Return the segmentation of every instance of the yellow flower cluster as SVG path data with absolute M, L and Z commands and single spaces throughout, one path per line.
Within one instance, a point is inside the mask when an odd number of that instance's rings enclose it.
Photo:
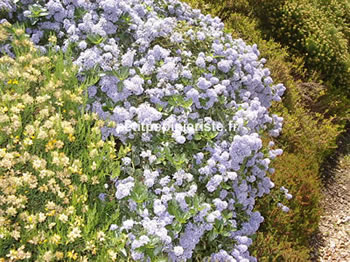
M 116 219 L 115 214 L 95 215 L 104 211 L 103 205 L 96 207 L 95 203 L 99 200 L 98 195 L 103 191 L 106 178 L 118 165 L 114 141 L 102 141 L 100 128 L 106 124 L 94 114 L 87 113 L 81 114 L 79 108 L 84 102 L 84 86 L 78 86 L 75 76 L 77 72 L 75 66 L 58 67 L 60 56 L 54 55 L 47 57 L 41 56 L 35 50 L 32 43 L 24 37 L 22 29 L 14 29 L 13 40 L 22 52 L 17 54 L 15 59 L 7 56 L 0 57 L 0 78 L 6 81 L 0 81 L 0 247 L 0 261 L 18 261 L 22 260 L 37 261 L 115 261 L 126 240 L 124 236 L 117 246 L 105 245 L 110 238 L 116 239 L 112 232 L 108 232 L 109 219 Z M 56 72 L 48 77 L 44 72 Z M 1 35 L 0 44 L 11 36 L 5 39 Z M 50 36 L 50 41 L 56 41 L 54 36 Z M 0 36 L 4 25 L 0 26 Z M 117 210 L 116 206 L 110 210 Z

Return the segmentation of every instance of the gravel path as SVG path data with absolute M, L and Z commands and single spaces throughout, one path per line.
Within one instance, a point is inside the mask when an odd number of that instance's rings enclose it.
M 331 162 L 331 168 L 326 167 L 324 173 L 325 176 L 324 181 L 323 197 L 322 204 L 324 211 L 319 224 L 319 233 L 314 237 L 315 252 L 313 252 L 313 261 L 317 261 L 322 262 L 329 261 L 350 262 L 350 133 L 345 135 L 340 143 L 340 149 L 338 153 Z

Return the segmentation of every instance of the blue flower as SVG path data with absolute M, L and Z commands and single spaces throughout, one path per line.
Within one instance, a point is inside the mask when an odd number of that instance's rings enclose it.
M 201 68 L 205 68 L 206 66 L 205 59 L 202 57 L 198 57 L 196 61 L 196 65 Z
M 99 195 L 99 199 L 104 202 L 105 200 L 106 202 L 106 194 L 104 193 L 100 193 Z
M 230 70 L 232 66 L 232 61 L 226 60 L 221 60 L 218 64 L 218 69 L 225 73 L 228 73 Z

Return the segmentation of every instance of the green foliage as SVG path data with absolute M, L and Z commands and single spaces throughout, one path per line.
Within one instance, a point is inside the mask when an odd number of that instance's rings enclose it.
M 289 261 L 302 262 L 309 261 L 309 250 L 305 247 L 300 246 L 296 246 L 294 242 L 288 242 L 288 236 L 283 236 L 280 238 L 276 238 L 273 231 L 267 233 L 265 232 L 258 232 L 254 241 L 253 251 L 252 254 L 259 258 L 259 261 L 266 262 Z
M 283 258 L 283 261 L 307 261 L 307 248 L 309 239 L 317 229 L 320 213 L 319 203 L 320 193 L 320 182 L 318 178 L 318 167 L 313 158 L 306 158 L 302 153 L 284 153 L 279 160 L 275 162 L 276 173 L 273 177 L 276 187 L 276 192 L 282 186 L 287 184 L 289 191 L 294 197 L 287 202 L 290 209 L 289 213 L 282 214 L 276 206 L 275 200 L 270 195 L 260 200 L 257 207 L 266 219 L 261 228 L 253 247 L 253 251 L 261 260 L 266 262 L 267 258 L 273 258 L 273 261 L 282 261 L 278 258 Z M 264 244 L 264 238 L 269 240 Z M 270 208 L 262 208 L 267 206 Z
M 313 114 L 307 110 L 299 106 L 298 105 L 292 115 L 286 112 L 283 114 L 284 120 L 284 129 L 282 135 L 278 140 L 282 143 L 288 152 L 302 154 L 305 156 L 311 155 L 315 164 L 321 164 L 324 159 L 336 148 L 335 139 L 339 134 L 340 127 L 332 123 L 332 119 L 325 119 L 321 114 Z
M 317 71 L 326 82 L 330 83 L 331 88 L 342 89 L 343 95 L 349 96 L 350 74 L 350 52 L 349 48 L 350 38 L 350 5 L 348 1 L 344 0 L 339 1 L 329 0 L 318 0 L 310 1 L 302 0 L 280 1 L 271 0 L 269 1 L 250 1 L 254 7 L 254 14 L 258 17 L 263 29 L 269 36 L 274 38 L 289 48 L 290 52 L 304 58 L 305 64 L 309 72 Z

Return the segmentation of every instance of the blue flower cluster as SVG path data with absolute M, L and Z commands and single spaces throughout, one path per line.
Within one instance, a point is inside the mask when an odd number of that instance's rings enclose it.
M 259 59 L 259 52 L 256 45 L 250 46 L 240 39 L 236 40 L 223 32 L 223 24 L 220 19 L 205 15 L 176 0 L 105 0 L 89 1 L 81 0 L 43 1 L 33 8 L 34 0 L 21 1 L 17 6 L 6 1 L 0 0 L 0 8 L 7 8 L 10 15 L 31 25 L 27 32 L 36 44 L 46 49 L 46 32 L 55 32 L 58 39 L 57 49 L 67 50 L 70 46 L 74 48 L 75 61 L 83 80 L 90 71 L 99 79 L 87 90 L 91 101 L 89 108 L 102 118 L 114 121 L 117 127 L 106 126 L 102 128 L 104 138 L 113 135 L 125 144 L 131 144 L 131 152 L 122 160 L 120 173 L 114 179 L 116 194 L 122 216 L 121 224 L 112 224 L 111 229 L 117 234 L 128 234 L 128 251 L 134 260 L 149 261 L 165 255 L 170 261 L 187 261 L 200 253 L 206 261 L 257 261 L 249 255 L 248 247 L 252 244 L 251 236 L 255 234 L 264 218 L 254 209 L 255 199 L 269 193 L 274 184 L 266 174 L 274 171 L 270 166 L 271 160 L 283 152 L 263 145 L 261 133 L 278 136 L 282 127 L 282 118 L 268 113 L 272 101 L 280 101 L 285 88 L 281 84 L 273 85 L 269 70 L 264 67 L 265 59 Z M 141 125 L 173 126 L 177 128 L 146 131 L 136 128 Z M 204 124 L 218 129 L 195 129 L 196 124 Z

